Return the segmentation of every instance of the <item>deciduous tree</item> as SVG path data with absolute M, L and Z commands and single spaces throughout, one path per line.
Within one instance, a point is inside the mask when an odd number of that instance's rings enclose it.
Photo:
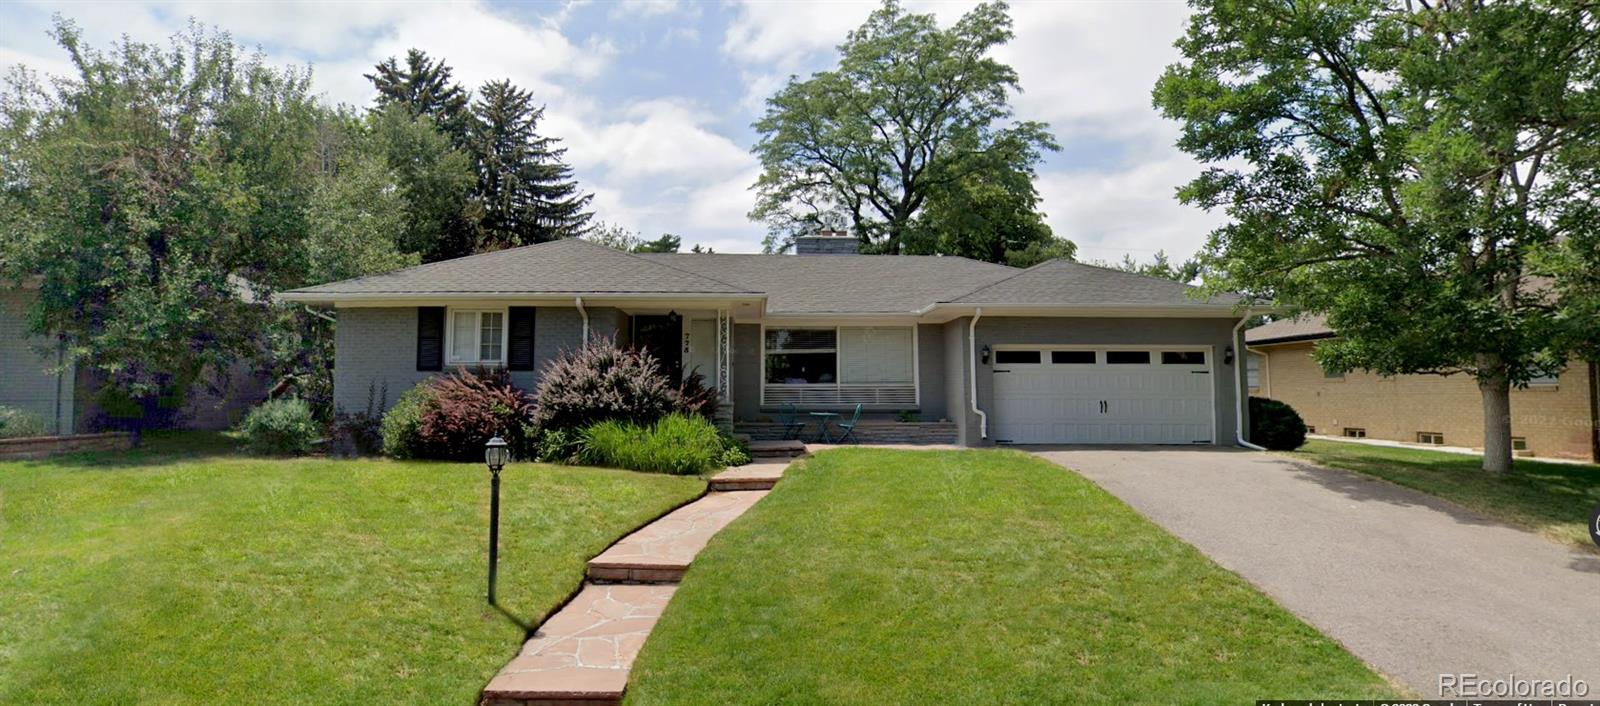
M 1206 254 L 1220 275 L 1210 284 L 1265 295 L 1325 314 L 1340 337 L 1317 348 L 1318 361 L 1331 370 L 1367 369 L 1380 373 L 1471 374 L 1482 393 L 1486 471 L 1505 472 L 1511 462 L 1509 389 L 1539 375 L 1554 373 L 1600 336 L 1593 303 L 1596 232 L 1596 149 L 1600 134 L 1600 10 L 1592 3 L 1546 0 L 1519 2 L 1404 0 L 1193 0 L 1195 12 L 1179 45 L 1184 59 L 1168 68 L 1154 91 L 1155 105 L 1184 126 L 1179 147 L 1214 166 L 1180 192 L 1185 203 L 1226 210 L 1232 221 L 1212 233 Z
M 1043 123 L 1014 120 L 1009 97 L 1019 89 L 1015 70 L 990 56 L 991 50 L 1013 38 L 1011 22 L 1005 3 L 981 3 L 946 30 L 939 27 L 932 14 L 913 14 L 889 0 L 841 44 L 839 67 L 801 80 L 794 78 L 767 102 L 766 113 L 754 126 L 761 136 L 754 150 L 764 169 L 755 185 L 759 201 L 750 216 L 768 223 L 768 250 L 786 249 L 794 236 L 827 227 L 847 228 L 860 239 L 863 252 L 901 254 L 910 243 L 920 250 L 961 251 L 997 260 L 1004 255 L 1003 242 L 1048 238 L 1048 230 L 1034 214 L 1033 168 L 1042 150 L 1057 148 Z M 969 225 L 965 210 L 988 215 L 975 236 L 977 244 L 961 242 L 962 231 L 916 234 L 920 215 L 928 228 Z

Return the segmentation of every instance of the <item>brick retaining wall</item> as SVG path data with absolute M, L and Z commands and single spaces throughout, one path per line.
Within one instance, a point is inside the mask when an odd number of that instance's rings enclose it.
M 63 453 L 94 451 L 113 451 L 132 449 L 133 440 L 130 434 L 119 432 L 43 437 L 28 437 L 0 440 L 0 459 L 35 459 Z

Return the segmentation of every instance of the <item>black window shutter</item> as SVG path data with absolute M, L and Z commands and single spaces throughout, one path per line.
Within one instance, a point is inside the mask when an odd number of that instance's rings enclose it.
M 509 307 L 508 325 L 509 343 L 507 357 L 507 368 L 512 371 L 531 371 L 535 369 L 534 350 L 535 322 L 535 307 Z
M 443 367 L 444 351 L 445 307 L 420 307 L 416 310 L 418 315 L 417 328 L 417 371 L 441 371 Z

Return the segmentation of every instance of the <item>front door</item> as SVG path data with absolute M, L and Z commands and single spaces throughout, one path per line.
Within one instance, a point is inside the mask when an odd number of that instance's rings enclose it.
M 681 379 L 683 358 L 682 335 L 683 321 L 677 313 L 667 315 L 637 315 L 632 317 L 632 334 L 631 339 L 638 348 L 648 352 L 659 362 L 662 372 L 673 380 Z

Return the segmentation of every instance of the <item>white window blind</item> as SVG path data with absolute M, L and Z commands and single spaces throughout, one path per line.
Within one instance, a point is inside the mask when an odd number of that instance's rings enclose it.
M 477 360 L 476 352 L 477 340 L 476 330 L 477 324 L 477 312 L 454 312 L 452 317 L 451 346 L 451 359 L 455 361 Z
M 913 333 L 909 327 L 840 327 L 839 332 L 841 382 L 847 384 L 884 384 L 911 383 L 913 376 Z

